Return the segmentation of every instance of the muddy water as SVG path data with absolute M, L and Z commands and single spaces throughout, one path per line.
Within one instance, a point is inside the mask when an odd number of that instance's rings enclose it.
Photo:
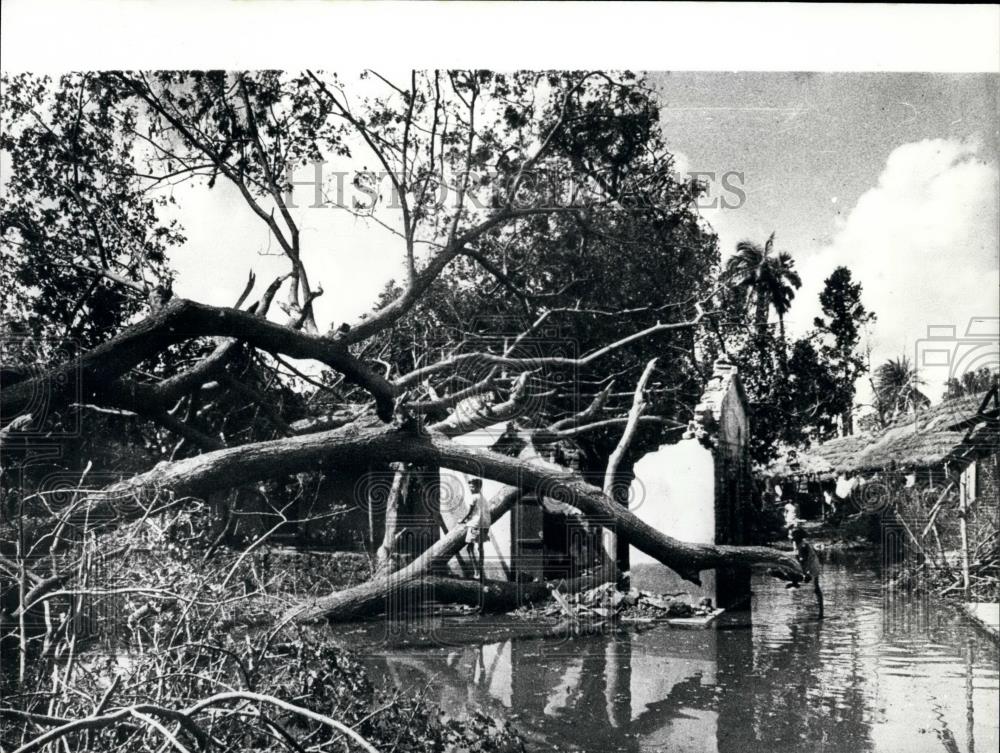
M 946 606 L 917 597 L 885 595 L 878 563 L 856 557 L 825 565 L 826 620 L 817 620 L 811 590 L 789 591 L 771 578 L 755 578 L 752 610 L 727 617 L 715 629 L 692 631 L 659 627 L 639 633 L 632 631 L 559 639 L 511 637 L 498 640 L 495 629 L 484 642 L 466 643 L 480 627 L 458 619 L 439 626 L 437 646 L 389 648 L 385 643 L 365 660 L 386 683 L 422 692 L 456 714 L 477 710 L 511 719 L 527 738 L 532 751 L 699 751 L 767 752 L 804 751 L 966 752 L 998 750 L 998 651 L 967 620 Z

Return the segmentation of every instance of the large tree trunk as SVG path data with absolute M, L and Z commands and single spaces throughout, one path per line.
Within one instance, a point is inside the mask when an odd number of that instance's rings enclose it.
M 70 516 L 79 522 L 112 516 L 139 517 L 150 507 L 186 497 L 202 498 L 211 491 L 232 487 L 236 478 L 241 483 L 327 468 L 356 468 L 378 463 L 399 462 L 441 467 L 492 479 L 536 496 L 555 498 L 577 507 L 597 524 L 613 526 L 621 537 L 694 583 L 700 583 L 699 571 L 718 567 L 766 565 L 796 574 L 802 574 L 796 558 L 768 547 L 742 547 L 682 542 L 655 529 L 571 472 L 559 473 L 491 451 L 459 446 L 440 434 L 411 432 L 400 428 L 358 429 L 348 428 L 269 441 L 215 451 L 171 463 L 161 463 L 151 470 L 89 496 Z M 435 557 L 455 555 L 464 545 L 465 527 L 457 527 L 402 572 L 414 577 L 425 574 Z M 368 598 L 383 598 L 385 583 L 373 586 Z M 407 580 L 396 573 L 393 578 Z
M 519 583 L 489 579 L 484 581 L 484 590 L 481 601 L 480 581 L 445 577 L 432 576 L 412 581 L 410 586 L 421 591 L 437 601 L 462 604 L 479 607 L 481 604 L 486 611 L 497 612 L 505 612 L 530 603 L 539 603 L 550 599 L 549 587 L 542 583 Z
M 326 618 L 342 621 L 360 618 L 380 613 L 386 608 L 387 601 L 397 594 L 412 593 L 411 584 L 429 576 L 436 568 L 444 565 L 465 547 L 466 527 L 461 525 L 455 527 L 442 538 L 407 566 L 396 572 L 383 574 L 363 583 L 311 601 L 293 608 L 286 614 L 285 619 L 294 619 L 300 622 L 314 621 Z M 522 495 L 519 489 L 506 489 L 490 501 L 491 523 L 504 515 Z M 478 582 L 475 586 L 478 592 Z
M 465 579 L 436 575 L 424 576 L 396 582 L 376 599 L 350 599 L 330 615 L 324 615 L 328 620 L 337 621 L 375 617 L 387 613 L 393 616 L 408 614 L 430 601 L 451 604 L 463 604 L 496 613 L 508 612 L 522 606 L 550 602 L 554 588 L 564 594 L 577 592 L 599 585 L 599 579 L 592 576 L 556 583 L 535 582 L 523 583 L 491 579 L 483 580 L 483 591 L 479 579 Z M 301 617 L 293 612 L 293 617 L 305 621 L 311 618 L 307 615 Z
M 779 312 L 779 341 L 778 345 L 779 353 L 779 361 L 783 376 L 788 377 L 788 365 L 786 345 L 786 336 L 783 315 Z

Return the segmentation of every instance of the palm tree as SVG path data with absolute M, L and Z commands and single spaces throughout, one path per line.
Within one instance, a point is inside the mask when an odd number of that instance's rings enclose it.
M 727 273 L 735 287 L 743 291 L 748 305 L 751 297 L 755 305 L 754 322 L 758 337 L 761 341 L 766 331 L 769 310 L 773 308 L 779 317 L 780 348 L 782 368 L 786 370 L 784 316 L 789 310 L 797 289 L 801 287 L 801 280 L 794 268 L 794 261 L 788 252 L 773 253 L 775 235 L 773 231 L 763 246 L 748 240 L 737 243 L 735 255 L 727 261 Z
M 891 417 L 910 410 L 918 406 L 929 405 L 930 401 L 917 387 L 922 383 L 915 368 L 911 364 L 907 356 L 903 355 L 894 359 L 890 358 L 876 369 L 874 383 L 875 395 L 880 415 Z

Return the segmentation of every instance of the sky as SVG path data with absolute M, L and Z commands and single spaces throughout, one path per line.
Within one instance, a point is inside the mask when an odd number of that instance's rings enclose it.
M 870 337 L 873 364 L 904 354 L 917 363 L 928 394 L 938 400 L 945 380 L 955 369 L 1000 364 L 995 345 L 996 319 L 1000 314 L 998 155 L 1000 148 L 999 76 L 986 74 L 810 73 L 653 73 L 650 78 L 661 98 L 661 124 L 680 171 L 715 172 L 712 194 L 739 204 L 720 182 L 724 173 L 745 192 L 745 201 L 736 208 L 705 208 L 701 215 L 717 231 L 724 256 L 744 237 L 762 242 L 774 231 L 777 249 L 791 253 L 804 282 L 786 322 L 791 335 L 805 334 L 819 310 L 818 293 L 835 266 L 846 265 L 863 287 L 863 303 L 879 317 Z M 189 243 L 174 253 L 178 294 L 219 305 L 231 304 L 252 265 L 261 281 L 285 272 L 287 264 L 269 242 L 264 227 L 232 189 L 221 182 L 214 192 L 177 190 Z M 387 280 L 401 275 L 402 254 L 399 240 L 372 224 L 331 209 L 307 207 L 313 194 L 309 169 L 295 174 L 305 184 L 295 190 L 305 260 L 312 280 L 325 288 L 315 307 L 321 329 L 365 313 Z M 928 326 L 955 337 L 931 349 L 975 352 L 956 368 L 924 356 Z M 970 321 L 986 338 L 966 336 Z M 858 396 L 867 400 L 867 383 L 862 383 Z
M 970 320 L 975 332 L 995 332 L 1000 306 L 998 210 L 999 76 L 982 74 L 666 73 L 652 75 L 662 99 L 661 122 L 669 147 L 679 154 L 680 170 L 742 173 L 746 201 L 739 208 L 703 210 L 702 214 L 718 232 L 724 256 L 744 237 L 761 242 L 775 231 L 777 249 L 790 252 L 804 281 L 786 323 L 791 334 L 803 335 L 819 312 L 818 295 L 826 278 L 837 265 L 846 265 L 863 287 L 863 303 L 879 317 L 871 335 L 872 363 L 905 354 L 917 364 L 929 395 L 937 399 L 951 370 L 940 356 L 927 357 L 924 352 L 954 347 L 956 370 L 979 365 L 1000 366 L 994 337 L 967 337 Z M 955 345 L 926 343 L 927 326 L 955 327 Z

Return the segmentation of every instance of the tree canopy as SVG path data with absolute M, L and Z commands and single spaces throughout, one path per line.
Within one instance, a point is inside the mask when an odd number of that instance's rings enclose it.
M 351 79 L 327 72 L 119 71 L 5 78 L 3 146 L 13 170 L 3 196 L 4 337 L 20 355 L 5 373 L 0 405 L 7 457 L 29 450 L 33 437 L 85 415 L 91 426 L 143 435 L 144 456 L 120 464 L 116 484 L 101 467 L 99 488 L 75 498 L 62 518 L 75 523 L 140 518 L 166 499 L 240 491 L 239 498 L 274 494 L 258 482 L 303 484 L 310 475 L 423 465 L 475 473 L 528 493 L 564 497 L 590 517 L 627 531 L 630 541 L 696 582 L 699 570 L 727 563 L 761 561 L 796 571 L 796 565 L 778 552 L 688 544 L 650 527 L 573 472 L 543 471 L 494 447 L 470 451 L 452 439 L 497 422 L 543 445 L 587 435 L 605 458 L 621 439 L 637 379 L 655 409 L 633 419 L 648 443 L 684 427 L 711 361 L 699 345 L 702 327 L 718 316 L 718 241 L 695 210 L 704 185 L 679 178 L 659 125 L 656 97 L 641 77 L 628 73 L 417 71 L 397 80 L 371 70 Z M 291 174 L 318 161 L 352 177 L 352 200 L 325 202 L 397 244 L 403 273 L 354 321 L 318 322 L 314 307 L 324 285 L 310 268 Z M 185 242 L 174 203 L 224 184 L 239 196 L 286 260 L 286 273 L 258 285 L 251 255 L 229 243 L 221 218 L 217 253 L 252 270 L 227 307 L 174 297 L 170 250 Z M 78 448 L 67 465 L 86 473 L 88 443 L 71 430 L 65 437 Z M 454 555 L 446 540 L 424 562 Z M 319 377 L 301 371 L 303 359 L 324 367 Z M 78 346 L 71 354 L 58 346 L 69 338 Z
M 400 384 L 379 387 L 383 418 L 398 394 L 415 405 L 430 392 L 453 395 L 479 352 L 501 355 L 497 337 L 525 335 L 540 317 L 560 328 L 559 344 L 531 338 L 536 357 L 552 347 L 575 349 L 577 359 L 614 339 L 612 335 L 664 325 L 657 346 L 687 350 L 671 327 L 696 316 L 695 305 L 710 298 L 711 270 L 717 260 L 714 237 L 691 209 L 703 188 L 678 180 L 658 126 L 657 109 L 642 81 L 631 74 L 569 73 L 414 72 L 400 84 L 369 71 L 352 84 L 331 73 L 207 72 L 71 74 L 54 81 L 23 75 L 8 80 L 3 148 L 11 155 L 12 175 L 4 196 L 5 326 L 41 337 L 68 338 L 90 348 L 142 314 L 156 312 L 170 296 L 169 249 L 183 242 L 183 230 L 157 210 L 177 200 L 162 187 L 186 181 L 210 191 L 220 179 L 232 183 L 289 259 L 288 278 L 273 283 L 285 290 L 286 328 L 316 332 L 312 303 L 323 287 L 311 281 L 302 258 L 300 219 L 294 212 L 288 169 L 322 159 L 353 167 L 356 183 L 372 193 L 370 202 L 339 207 L 378 226 L 390 225 L 404 258 L 405 280 L 391 283 L 371 313 L 352 323 L 336 323 L 327 336 L 351 359 L 389 361 Z M 634 357 L 611 352 L 589 390 L 578 392 L 579 382 L 552 395 L 553 417 L 600 393 L 607 373 L 625 372 L 648 354 L 632 347 Z M 193 357 L 188 337 L 133 363 L 162 379 L 173 364 Z M 326 381 L 348 402 L 364 402 L 367 369 L 353 369 L 353 381 L 342 372 Z M 512 350 L 504 369 L 507 386 L 529 362 L 526 356 Z M 463 374 L 455 374 L 452 362 L 429 363 L 430 357 L 464 350 Z M 413 359 L 412 344 L 429 340 L 437 346 Z M 665 382 L 690 369 L 681 357 Z M 373 193 L 380 181 L 388 181 L 391 197 Z M 259 303 L 262 310 L 279 293 L 267 290 Z

